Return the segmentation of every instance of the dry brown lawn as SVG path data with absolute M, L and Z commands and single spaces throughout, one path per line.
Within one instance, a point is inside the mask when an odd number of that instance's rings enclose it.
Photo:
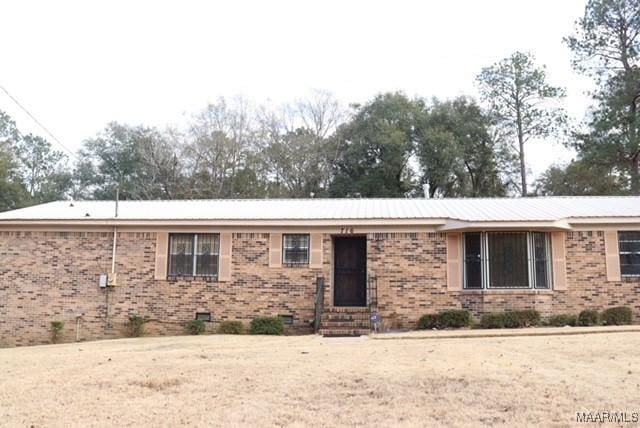
M 640 410 L 640 333 L 609 333 L 605 334 L 566 336 L 404 340 L 324 339 L 313 336 L 289 337 L 215 336 L 144 338 L 8 349 L 0 349 L 0 426 L 15 426 L 261 426 L 575 426 L 576 411 L 619 410 L 631 412 Z

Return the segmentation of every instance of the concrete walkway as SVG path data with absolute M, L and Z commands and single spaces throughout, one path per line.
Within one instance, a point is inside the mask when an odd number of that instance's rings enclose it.
M 392 340 L 405 339 L 409 340 L 426 339 L 474 338 L 497 337 L 532 336 L 544 336 L 577 335 L 607 333 L 623 333 L 640 332 L 640 325 L 629 325 L 625 326 L 608 326 L 586 327 L 537 327 L 517 329 L 472 329 L 450 330 L 424 330 L 405 332 L 382 333 L 372 334 L 368 337 L 375 340 Z

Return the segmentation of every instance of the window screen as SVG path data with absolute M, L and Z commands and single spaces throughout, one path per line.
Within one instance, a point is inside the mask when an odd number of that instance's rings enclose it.
M 467 233 L 464 237 L 464 246 L 465 278 L 466 288 L 473 289 L 477 289 L 482 288 L 481 249 L 481 233 Z
M 527 247 L 527 233 L 515 232 L 508 233 L 488 233 L 488 251 L 489 255 L 488 259 L 490 287 L 497 288 L 529 288 L 528 250 Z
M 627 232 L 619 232 L 618 239 L 619 237 L 619 245 L 620 265 L 621 275 L 626 276 L 640 276 L 640 231 L 631 231 Z
M 532 233 L 533 247 L 533 256 L 535 288 L 542 289 L 546 289 L 550 288 L 550 268 L 549 251 L 548 234 L 536 232 L 537 233 Z

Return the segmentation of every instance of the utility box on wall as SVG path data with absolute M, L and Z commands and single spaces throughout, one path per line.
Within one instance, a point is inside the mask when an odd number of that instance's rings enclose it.
M 99 278 L 99 287 L 102 288 L 110 287 L 114 287 L 118 285 L 118 274 L 114 272 L 115 273 L 105 274 L 101 274 Z
M 108 279 L 107 284 L 109 287 L 114 287 L 118 285 L 118 275 L 116 272 L 112 272 L 112 273 L 108 275 Z

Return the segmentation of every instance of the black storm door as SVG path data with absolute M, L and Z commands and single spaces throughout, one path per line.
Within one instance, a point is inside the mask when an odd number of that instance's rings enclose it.
M 366 237 L 334 237 L 334 306 L 366 306 Z

